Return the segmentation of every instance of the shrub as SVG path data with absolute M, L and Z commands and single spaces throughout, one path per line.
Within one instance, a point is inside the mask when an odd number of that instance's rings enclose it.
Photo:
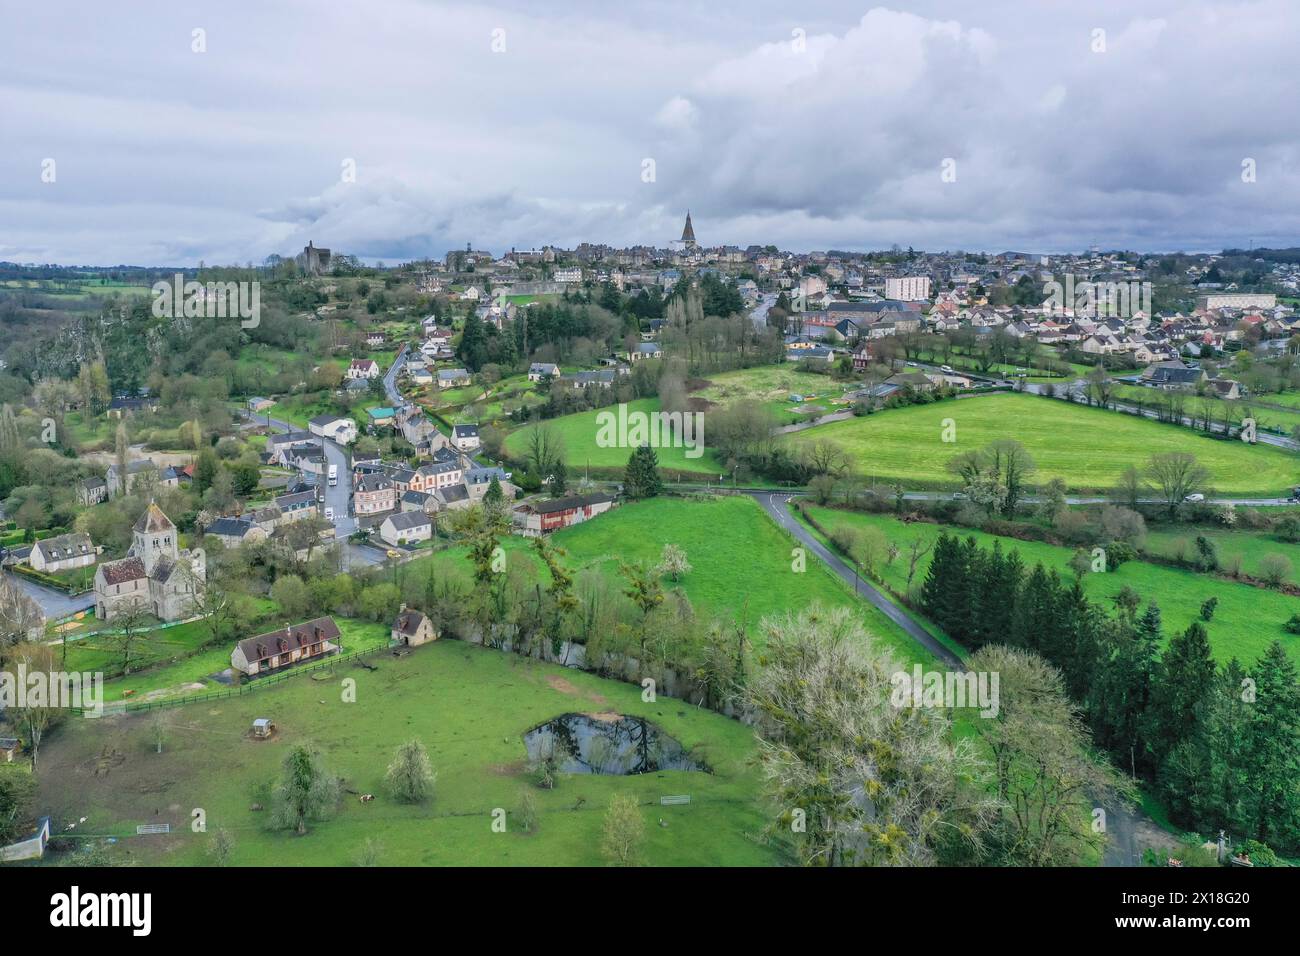
M 1137 551 L 1132 545 L 1126 542 L 1116 540 L 1105 546 L 1107 569 L 1115 572 L 1124 562 L 1135 560 L 1137 556 Z
M 1201 604 L 1200 609 L 1200 616 L 1202 620 L 1208 622 L 1212 620 L 1218 601 L 1217 597 L 1212 596 Z
M 1259 565 L 1259 576 L 1271 587 L 1278 587 L 1292 575 L 1292 564 L 1286 556 L 1274 553 L 1270 553 L 1261 558 Z

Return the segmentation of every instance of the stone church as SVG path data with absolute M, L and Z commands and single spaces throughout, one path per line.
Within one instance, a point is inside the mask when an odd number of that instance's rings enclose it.
M 165 622 L 192 616 L 195 596 L 203 589 L 206 578 L 205 554 L 201 549 L 180 550 L 175 525 L 152 500 L 133 528 L 133 543 L 126 558 L 101 564 L 95 574 L 96 617 L 110 622 L 130 606 L 139 606 Z

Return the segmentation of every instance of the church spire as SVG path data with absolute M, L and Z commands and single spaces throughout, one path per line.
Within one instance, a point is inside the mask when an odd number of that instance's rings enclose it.
M 685 223 L 681 238 L 682 243 L 688 248 L 694 248 L 696 245 L 696 238 L 694 233 L 690 211 L 688 208 Z

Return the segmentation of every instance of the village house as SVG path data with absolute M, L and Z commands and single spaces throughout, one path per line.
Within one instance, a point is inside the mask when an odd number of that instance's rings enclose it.
M 96 476 L 92 476 L 81 481 L 78 486 L 78 501 L 82 506 L 89 507 L 106 501 L 108 497 L 108 488 L 106 480 Z
M 327 616 L 239 641 L 231 656 L 232 670 L 250 677 L 280 669 L 302 661 L 320 658 L 340 651 L 341 632 L 332 618 Z
M 316 490 L 308 490 L 299 492 L 282 495 L 275 498 L 273 504 L 281 512 L 277 525 L 290 522 L 319 517 L 319 499 Z
M 30 566 L 35 570 L 50 574 L 90 566 L 96 562 L 98 550 L 87 533 L 74 532 L 37 541 L 33 546 L 29 560 Z
M 267 539 L 268 531 L 249 518 L 237 517 L 220 517 L 203 529 L 204 539 L 212 538 L 221 542 L 227 548 L 239 547 L 244 544 Z
M 516 532 L 527 537 L 537 537 L 550 532 L 575 525 L 605 512 L 614 506 L 614 499 L 609 495 L 598 493 L 547 500 L 526 502 L 517 506 L 512 513 L 512 523 Z
M 662 358 L 663 354 L 662 348 L 656 342 L 642 342 L 635 345 L 627 354 L 628 361 L 633 363 L 645 359 L 657 359 Z
M 438 369 L 436 380 L 439 388 L 444 389 L 467 386 L 471 380 L 469 372 L 462 368 Z
M 510 482 L 511 475 L 498 467 L 476 467 L 468 470 L 465 475 L 465 484 L 469 492 L 471 499 L 475 502 L 481 501 L 490 487 L 492 478 L 496 478 L 505 498 L 509 500 L 514 498 L 517 493 L 517 487 Z
M 95 574 L 95 616 L 109 622 L 124 612 L 133 609 L 143 610 L 164 621 L 178 620 L 189 616 L 206 580 L 206 560 L 203 550 L 180 550 L 175 526 L 154 502 L 150 503 L 133 527 L 133 542 L 126 558 L 100 565 Z
M 381 372 L 377 362 L 372 359 L 354 359 L 350 363 L 346 373 L 346 378 L 350 380 L 367 380 L 379 378 Z
M 126 471 L 125 488 L 126 493 L 130 494 L 140 480 L 156 479 L 159 471 L 157 465 L 150 459 L 141 459 L 128 463 Z M 108 466 L 105 477 L 106 486 L 109 497 L 116 497 L 123 493 L 123 483 L 118 476 L 118 467 L 115 462 Z M 151 477 L 141 479 L 146 475 Z
M 393 510 L 396 506 L 397 490 L 392 480 L 381 474 L 365 474 L 358 478 L 353 484 L 353 511 L 357 516 L 378 514 Z
M 403 607 L 391 627 L 391 643 L 415 647 L 438 639 L 439 635 L 429 618 L 418 611 L 408 610 Z
M 467 487 L 463 482 L 444 487 L 433 492 L 431 496 L 438 511 L 447 510 L 463 510 L 474 504 Z
M 527 375 L 529 382 L 539 382 L 546 378 L 551 378 L 556 377 L 559 373 L 559 369 L 557 365 L 553 363 L 534 362 L 530 366 Z
M 473 452 L 481 446 L 478 424 L 454 424 L 452 432 L 452 443 L 454 447 L 463 452 Z
M 379 526 L 378 531 L 380 538 L 390 545 L 405 545 L 429 540 L 433 534 L 432 518 L 422 510 L 418 511 L 411 510 L 389 515 Z
M 344 445 L 349 444 L 357 438 L 358 430 L 355 421 L 349 417 L 327 413 L 312 418 L 309 422 L 309 430 L 311 434 L 328 439 Z
M 387 337 L 385 333 L 381 331 L 370 331 L 366 333 L 366 342 L 369 347 L 374 348 L 378 348 L 384 346 L 387 341 Z

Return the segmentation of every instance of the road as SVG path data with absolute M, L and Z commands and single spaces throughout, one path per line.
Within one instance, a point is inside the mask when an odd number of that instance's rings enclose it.
M 777 293 L 761 293 L 759 302 L 749 314 L 756 330 L 761 333 L 767 329 L 767 313 L 776 302 L 778 297 Z
M 789 493 L 767 493 L 751 493 L 755 499 L 780 526 L 797 538 L 855 590 L 862 597 L 876 607 L 937 659 L 949 666 L 960 669 L 963 665 L 959 657 L 923 627 L 905 611 L 896 606 L 887 596 L 861 577 L 841 559 L 827 548 L 800 522 L 790 513 L 789 504 L 794 496 Z
M 34 600 L 49 620 L 56 620 L 93 607 L 95 602 L 93 591 L 75 596 L 70 596 L 63 592 L 42 586 L 20 575 L 3 572 Z
M 392 365 L 385 374 L 383 380 L 384 388 L 389 400 L 395 408 L 405 403 L 396 385 L 396 378 L 405 364 L 410 343 L 404 343 L 402 347 L 397 354 Z

